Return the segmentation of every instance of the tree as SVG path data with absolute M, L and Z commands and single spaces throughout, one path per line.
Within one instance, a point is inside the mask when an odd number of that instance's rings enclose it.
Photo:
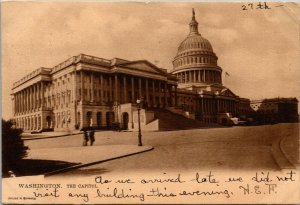
M 27 153 L 28 147 L 24 145 L 24 143 L 21 137 L 22 130 L 13 127 L 13 124 L 11 120 L 7 121 L 6 121 L 2 119 L 2 166 L 3 164 L 2 171 L 2 175 L 6 175 L 9 170 L 15 170 L 22 159 L 23 158 L 27 156 Z

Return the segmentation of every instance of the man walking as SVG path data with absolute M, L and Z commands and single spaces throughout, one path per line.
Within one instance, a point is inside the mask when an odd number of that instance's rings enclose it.
M 84 128 L 83 132 L 84 130 L 83 138 L 83 146 L 87 146 L 88 140 L 89 142 L 89 137 L 86 129 Z
M 89 136 L 90 144 L 92 147 L 95 140 L 94 134 L 95 134 L 93 127 L 91 127 L 90 129 Z

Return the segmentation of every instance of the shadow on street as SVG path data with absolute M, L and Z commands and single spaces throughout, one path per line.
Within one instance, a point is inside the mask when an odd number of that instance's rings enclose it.
M 28 159 L 24 159 L 20 161 L 20 162 L 14 170 L 14 174 L 19 177 L 20 176 L 27 176 L 38 175 L 64 168 L 70 167 L 76 165 L 80 164 L 78 163 L 72 163 L 63 161 L 49 160 L 42 160 Z M 5 177 L 9 177 L 7 176 L 2 176 Z

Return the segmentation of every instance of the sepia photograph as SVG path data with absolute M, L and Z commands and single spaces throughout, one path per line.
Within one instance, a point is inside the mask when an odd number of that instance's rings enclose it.
M 295 2 L 235 2 L 85 2 L 81 1 L 57 2 L 52 1 L 1 2 L 2 143 L 2 203 L 7 204 L 143 204 L 246 203 L 279 203 L 300 204 L 299 167 L 299 119 L 300 79 L 299 4 Z

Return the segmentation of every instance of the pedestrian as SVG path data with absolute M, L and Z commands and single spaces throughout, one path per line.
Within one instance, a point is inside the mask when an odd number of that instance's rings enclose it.
M 95 140 L 94 134 L 95 134 L 94 130 L 91 126 L 89 134 L 90 144 L 92 147 Z
M 87 146 L 88 140 L 89 142 L 89 137 L 86 129 L 82 130 L 84 131 L 83 136 L 83 146 Z

